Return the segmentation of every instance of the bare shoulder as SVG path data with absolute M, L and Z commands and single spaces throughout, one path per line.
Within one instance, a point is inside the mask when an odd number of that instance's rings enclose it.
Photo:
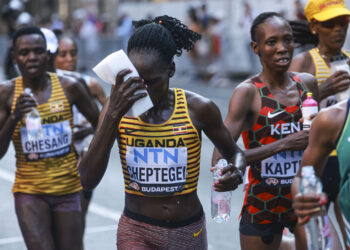
M 68 90 L 73 89 L 81 85 L 81 84 L 77 78 L 75 76 L 71 75 L 59 75 L 59 79 L 62 86 L 65 90 L 66 91 L 70 91 Z
M 258 89 L 256 85 L 255 85 L 251 79 L 248 79 L 242 82 L 236 87 L 234 91 L 234 95 L 240 94 L 238 95 L 240 96 L 249 97 L 253 97 L 257 93 Z
M 10 107 L 13 99 L 14 88 L 15 84 L 14 83 L 14 79 L 0 83 L 0 105 L 3 107 Z
M 306 87 L 314 87 L 312 86 L 317 85 L 317 81 L 316 78 L 312 74 L 304 72 L 293 72 L 301 81 L 302 83 L 306 85 Z
M 188 106 L 191 110 L 194 110 L 201 111 L 205 112 L 206 109 L 210 108 L 214 105 L 216 106 L 214 102 L 209 99 L 198 94 L 187 90 L 185 90 L 185 93 Z
M 300 53 L 294 57 L 292 61 L 289 69 L 292 71 L 301 72 L 307 72 L 314 75 L 314 71 L 315 71 L 312 57 L 308 51 L 306 51 L 301 53 Z

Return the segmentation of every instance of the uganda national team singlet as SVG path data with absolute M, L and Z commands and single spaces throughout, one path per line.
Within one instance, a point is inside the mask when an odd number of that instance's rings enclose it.
M 142 121 L 140 117 L 130 117 L 124 116 L 121 121 L 118 128 L 118 135 L 119 151 L 123 170 L 125 189 L 125 193 L 143 196 L 167 196 L 187 194 L 196 191 L 199 176 L 200 164 L 201 141 L 199 133 L 191 121 L 188 110 L 186 98 L 184 90 L 173 88 L 175 100 L 174 111 L 169 119 L 165 122 L 161 124 L 149 124 Z
M 53 73 L 49 73 L 51 84 L 51 96 L 47 102 L 37 106 L 41 119 L 43 135 L 41 139 L 37 139 L 32 141 L 28 140 L 24 118 L 18 122 L 12 137 L 16 153 L 16 177 L 12 192 L 20 192 L 30 194 L 39 194 L 62 195 L 74 193 L 81 190 L 80 177 L 78 172 L 76 156 L 72 144 L 72 131 L 73 121 L 71 108 L 70 104 L 65 95 L 57 75 Z M 17 77 L 15 83 L 14 96 L 11 111 L 13 114 L 17 99 L 23 92 L 23 81 L 22 77 Z
M 298 170 L 302 157 L 303 151 L 289 151 L 284 151 L 265 159 L 258 163 L 250 166 L 249 175 L 248 173 L 249 182 L 244 201 L 243 208 L 247 213 L 247 217 L 250 223 L 259 224 L 264 224 L 280 222 L 288 222 L 296 219 L 292 207 L 292 197 L 290 188 L 294 177 Z M 291 134 L 301 131 L 302 127 L 299 121 L 302 116 L 301 109 L 302 101 L 306 99 L 306 90 L 298 77 L 291 74 L 290 75 L 295 82 L 300 95 L 298 104 L 291 106 L 286 106 L 277 102 L 267 87 L 257 78 L 253 78 L 252 80 L 259 91 L 261 98 L 261 110 L 257 121 L 252 130 L 241 132 L 246 149 L 261 147 L 268 144 L 283 138 Z
M 349 116 L 350 99 L 348 99 L 347 104 L 346 121 L 341 133 L 340 132 L 339 140 L 336 147 L 339 163 L 339 168 L 341 180 L 340 183 L 340 189 L 338 197 L 339 204 L 341 211 L 343 215 L 343 220 L 345 225 L 347 237 L 347 245 L 350 249 L 350 153 L 349 155 L 350 149 L 350 114 Z
M 321 85 L 325 80 L 331 76 L 331 71 L 330 69 L 320 54 L 318 50 L 318 48 L 314 48 L 308 51 L 311 56 L 315 66 L 315 78 L 317 79 L 318 85 Z M 328 107 L 333 105 L 337 103 L 337 101 L 335 95 L 331 95 L 321 101 L 320 106 L 322 108 Z M 342 50 L 342 53 L 345 55 L 349 58 L 350 58 L 350 54 Z

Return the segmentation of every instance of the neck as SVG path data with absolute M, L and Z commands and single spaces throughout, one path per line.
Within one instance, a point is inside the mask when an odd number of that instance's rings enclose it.
M 280 72 L 272 71 L 268 69 L 264 68 L 259 77 L 262 82 L 272 88 L 285 88 L 287 84 L 289 79 L 288 74 L 287 72 Z
M 48 77 L 46 73 L 40 76 L 31 78 L 25 77 L 23 77 L 23 88 L 29 88 L 34 92 L 36 92 L 45 89 L 48 83 Z
M 161 97 L 149 111 L 148 113 L 151 115 L 154 115 L 159 114 L 163 111 L 169 109 L 169 108 L 171 105 L 170 91 L 168 88 L 168 91 L 161 96 Z
M 342 53 L 341 50 L 341 48 L 336 49 L 332 49 L 321 44 L 320 43 L 317 47 L 317 49 L 319 53 L 324 59 L 329 60 L 330 57 L 338 55 Z

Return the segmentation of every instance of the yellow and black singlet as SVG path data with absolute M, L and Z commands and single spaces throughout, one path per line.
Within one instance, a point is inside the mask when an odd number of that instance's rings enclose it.
M 65 95 L 57 75 L 50 72 L 51 85 L 52 84 L 51 96 L 47 102 L 36 106 L 41 116 L 42 130 L 42 139 L 28 140 L 24 118 L 17 123 L 12 139 L 16 153 L 16 177 L 12 192 L 19 192 L 33 194 L 63 195 L 73 193 L 81 190 L 80 177 L 78 172 L 76 156 L 72 145 L 72 136 L 73 118 L 70 104 Z M 18 77 L 15 81 L 14 95 L 11 112 L 14 111 L 17 98 L 24 92 L 23 87 L 23 81 L 22 77 Z
M 183 89 L 173 89 L 175 97 L 175 103 L 174 110 L 170 118 L 165 122 L 161 124 L 149 124 L 144 122 L 138 117 L 123 117 L 119 125 L 118 130 L 119 134 L 118 143 L 124 178 L 125 190 L 126 193 L 144 196 L 167 196 L 187 194 L 196 191 L 197 187 L 200 169 L 200 163 L 201 141 L 199 133 L 193 124 L 189 115 L 185 93 Z
M 311 56 L 315 66 L 315 78 L 317 79 L 318 85 L 319 86 L 328 78 L 331 76 L 331 72 L 330 68 L 326 63 L 320 54 L 318 50 L 318 48 L 314 48 L 308 51 Z M 321 109 L 324 108 L 331 106 L 337 103 L 336 95 L 331 95 L 321 101 L 320 105 Z M 345 55 L 349 58 L 350 58 L 350 54 L 345 51 L 342 50 L 342 53 Z M 330 155 L 331 156 L 335 156 L 337 155 L 336 150 L 333 150 Z

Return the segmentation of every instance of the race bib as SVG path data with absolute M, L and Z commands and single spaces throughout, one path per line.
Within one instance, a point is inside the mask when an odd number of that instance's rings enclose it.
M 172 148 L 168 147 L 163 148 L 147 147 L 139 147 L 127 146 L 126 157 L 126 163 L 130 178 L 130 187 L 145 194 L 152 196 L 167 195 L 167 196 L 171 195 L 175 192 L 181 192 L 186 182 L 187 164 L 187 148 L 185 147 Z
M 22 146 L 23 152 L 25 156 L 27 161 L 36 161 L 42 159 L 56 157 L 61 157 L 70 153 L 72 140 L 72 133 L 70 125 L 68 120 L 64 120 L 66 121 L 56 123 L 46 124 L 42 124 L 42 138 L 34 140 L 28 140 L 26 127 L 21 127 L 20 130 Z
M 268 158 L 261 161 L 261 172 L 262 182 L 270 186 L 289 186 L 292 184 L 294 176 L 295 176 L 299 168 L 302 159 L 303 151 L 283 151 Z

